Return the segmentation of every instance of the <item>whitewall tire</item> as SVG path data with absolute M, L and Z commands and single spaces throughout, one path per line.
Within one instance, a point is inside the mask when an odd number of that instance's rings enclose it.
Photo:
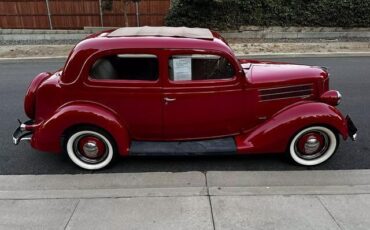
M 112 140 L 107 135 L 102 132 L 88 129 L 84 129 L 72 132 L 67 138 L 65 144 L 65 149 L 70 159 L 78 166 L 84 169 L 91 170 L 96 170 L 101 169 L 109 165 L 112 161 L 114 157 L 115 153 L 114 144 Z
M 289 148 L 289 154 L 291 159 L 295 162 L 301 165 L 308 166 L 312 166 L 320 164 L 324 162 L 330 158 L 335 152 L 339 144 L 336 134 L 330 129 L 326 127 L 320 126 L 312 126 L 302 130 L 295 135 L 290 143 Z

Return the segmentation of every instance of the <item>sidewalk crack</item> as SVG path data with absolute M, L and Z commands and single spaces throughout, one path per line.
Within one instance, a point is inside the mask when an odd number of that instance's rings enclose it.
M 208 185 L 207 174 L 206 176 L 207 172 L 204 172 L 205 180 L 206 184 L 206 188 L 207 194 L 205 195 L 207 195 L 210 207 L 211 217 L 213 228 L 214 230 L 216 229 L 215 226 L 214 216 L 213 212 L 213 208 L 210 194 Z
M 69 218 L 67 223 L 66 224 L 64 228 L 64 230 L 66 230 L 74 214 L 76 210 L 78 205 L 79 205 L 80 201 L 80 200 L 79 198 L 75 205 L 73 210 Z
M 324 208 L 328 213 L 337 226 L 340 230 L 344 230 L 337 221 L 329 210 L 324 203 L 320 198 L 321 197 L 317 196 L 316 197 Z

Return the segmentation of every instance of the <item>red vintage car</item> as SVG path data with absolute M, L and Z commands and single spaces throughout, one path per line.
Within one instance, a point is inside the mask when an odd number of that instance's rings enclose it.
M 84 169 L 94 170 L 103 168 L 112 162 L 116 156 L 143 155 L 197 155 L 285 153 L 296 163 L 308 166 L 320 164 L 330 158 L 339 146 L 339 137 L 355 139 L 357 130 L 349 117 L 344 117 L 336 107 L 342 98 L 338 91 L 330 90 L 327 69 L 320 67 L 238 59 L 226 42 L 218 33 L 199 28 L 133 27 L 106 31 L 91 35 L 76 45 L 70 54 L 64 68 L 54 73 L 40 73 L 31 83 L 25 96 L 24 109 L 30 120 L 20 125 L 13 135 L 14 145 L 23 140 L 29 140 L 33 148 L 43 151 L 59 153 L 66 152 L 73 162 Z

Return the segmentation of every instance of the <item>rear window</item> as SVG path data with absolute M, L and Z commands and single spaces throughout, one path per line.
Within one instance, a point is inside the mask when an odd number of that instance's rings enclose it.
M 133 80 L 154 81 L 158 79 L 158 60 L 156 55 L 148 54 L 119 54 L 117 55 L 112 55 L 101 58 L 96 61 L 92 66 L 90 72 L 90 76 L 92 79 L 105 80 Z
M 230 79 L 234 77 L 234 71 L 232 66 L 227 59 L 221 56 L 216 55 L 200 54 L 195 54 L 191 55 L 175 55 L 170 57 L 169 64 L 169 74 L 170 80 L 175 81 L 192 81 L 207 80 L 226 79 Z

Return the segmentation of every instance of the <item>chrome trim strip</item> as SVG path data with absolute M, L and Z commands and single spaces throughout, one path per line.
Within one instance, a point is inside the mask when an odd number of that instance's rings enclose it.
M 20 126 L 20 130 L 22 131 L 26 131 L 26 127 L 25 129 L 26 126 L 23 122 Z
M 14 132 L 12 136 L 12 140 L 14 145 L 18 145 L 20 142 L 21 141 L 31 141 L 32 137 L 32 131 L 27 131 L 26 129 L 27 125 L 33 124 L 34 123 L 30 120 L 23 123 L 18 119 L 19 124 L 20 123 L 18 127 Z
M 275 95 L 288 94 L 292 93 L 305 92 L 309 91 L 310 93 L 314 90 L 312 89 L 306 89 L 302 90 L 288 91 L 276 93 L 264 94 L 260 96 L 270 96 Z
M 20 139 L 20 141 L 31 141 L 32 137 L 32 135 L 28 136 L 27 136 Z
M 258 90 L 261 91 L 269 90 L 278 89 L 288 88 L 297 87 L 308 86 L 312 87 L 313 84 L 301 84 L 303 85 L 299 85 L 285 86 L 279 87 L 269 88 L 265 88 Z
M 18 145 L 19 141 L 18 139 L 13 136 L 13 143 L 14 145 Z
M 337 100 L 337 104 L 338 106 L 341 102 L 342 96 L 340 92 L 339 91 L 335 91 L 337 92 L 338 102 Z
M 311 96 L 313 95 L 311 94 L 307 95 L 298 96 L 286 97 L 282 97 L 270 99 L 262 99 L 261 102 L 271 101 L 278 100 L 287 99 L 298 98 L 305 99 L 310 97 Z
M 26 136 L 20 137 L 14 137 L 13 135 L 13 143 L 14 145 L 18 145 L 21 141 L 30 141 L 32 140 L 32 136 L 31 133 L 27 133 Z
M 338 91 L 336 91 L 337 93 L 338 98 L 341 99 L 342 97 L 341 93 Z

